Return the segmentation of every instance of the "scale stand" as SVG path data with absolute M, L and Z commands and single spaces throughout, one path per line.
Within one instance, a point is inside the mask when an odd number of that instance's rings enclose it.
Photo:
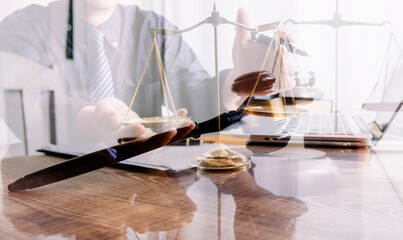
M 214 2 L 213 10 L 210 17 L 188 28 L 180 30 L 173 29 L 155 28 L 150 29 L 157 35 L 170 36 L 184 33 L 195 29 L 204 24 L 211 24 L 214 28 L 215 63 L 215 70 L 217 86 L 217 101 L 218 123 L 219 134 L 218 141 L 219 146 L 217 150 L 214 150 L 201 155 L 190 164 L 199 168 L 199 170 L 212 171 L 242 171 L 249 168 L 251 164 L 249 159 L 241 154 L 228 149 L 225 145 L 221 143 L 220 108 L 220 85 L 218 61 L 218 38 L 217 27 L 221 24 L 228 24 L 236 26 L 249 31 L 254 35 L 261 32 L 276 29 L 280 22 L 277 22 L 261 25 L 255 28 L 251 28 L 235 22 L 230 21 L 225 18 L 221 17 L 219 11 L 217 11 Z
M 392 25 L 389 23 L 391 22 L 385 21 L 381 23 L 369 23 L 365 22 L 347 21 L 343 20 L 341 15 L 339 12 L 339 0 L 336 0 L 336 11 L 333 16 L 333 19 L 320 21 L 307 21 L 297 22 L 291 19 L 287 20 L 284 24 L 290 23 L 294 24 L 303 25 L 327 25 L 332 27 L 335 28 L 336 33 L 335 38 L 336 45 L 335 52 L 335 112 L 339 112 L 338 105 L 338 30 L 340 27 L 347 26 L 359 25 L 366 26 L 383 26 L 386 24 Z

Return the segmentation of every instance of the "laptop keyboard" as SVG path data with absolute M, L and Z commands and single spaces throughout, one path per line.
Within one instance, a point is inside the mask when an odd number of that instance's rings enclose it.
M 318 135 L 316 134 L 329 135 L 353 135 L 361 132 L 359 128 L 353 119 L 344 115 L 338 114 L 319 114 L 317 115 L 308 115 L 296 118 L 291 119 L 287 126 L 285 130 L 290 133 L 305 134 L 305 135 L 309 134 Z

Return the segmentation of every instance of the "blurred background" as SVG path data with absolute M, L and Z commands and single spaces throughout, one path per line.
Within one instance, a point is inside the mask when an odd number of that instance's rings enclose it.
M 323 99 L 335 100 L 336 50 L 336 28 L 326 25 L 297 25 L 290 23 L 284 24 L 287 20 L 306 21 L 332 20 L 336 11 L 336 0 L 286 0 L 280 1 L 270 0 L 262 1 L 240 0 L 129 0 L 119 0 L 121 4 L 128 5 L 135 4 L 146 10 L 152 10 L 164 16 L 179 28 L 185 28 L 193 25 L 210 16 L 214 1 L 221 16 L 236 22 L 237 10 L 242 7 L 248 9 L 251 19 L 251 27 L 280 20 L 283 28 L 287 28 L 295 34 L 297 40 L 294 45 L 309 53 L 309 57 L 295 56 L 300 71 L 313 71 L 316 76 L 316 82 L 314 86 L 322 91 L 324 95 Z M 357 113 L 378 81 L 385 81 L 382 71 L 388 64 L 388 69 L 397 69 L 401 68 L 402 53 L 398 51 L 398 45 L 402 43 L 403 33 L 403 18 L 401 12 L 403 2 L 396 0 L 357 0 L 353 1 L 339 0 L 338 10 L 343 20 L 373 23 L 391 22 L 382 26 L 343 26 L 338 29 L 338 110 L 352 114 Z M 214 75 L 214 52 L 213 29 L 209 24 L 182 35 L 186 42 L 191 46 L 210 75 Z M 235 34 L 234 26 L 222 25 L 219 28 L 219 66 L 220 70 L 232 68 L 232 45 Z M 15 0 L 0 3 L 0 21 L 17 10 L 32 4 L 47 6 L 51 0 Z M 18 88 L 9 87 L 13 92 L 7 92 L 11 96 L 5 100 L 2 92 L 2 101 L 19 101 Z M 14 113 L 7 119 L 17 119 L 10 124 L 22 125 L 18 117 L 24 110 L 16 108 Z M 42 98 L 47 101 L 52 98 L 51 93 L 41 93 Z M 390 62 L 384 59 L 389 54 L 396 56 Z M 10 58 L 0 58 L 0 65 L 8 62 Z M 52 133 L 47 132 L 45 141 L 51 141 Z M 402 126 L 401 113 L 395 127 Z M 29 66 L 15 66 L 29 72 Z M 20 149 L 21 153 L 35 151 L 31 149 Z M 38 133 L 49 130 L 37 128 Z M 388 47 L 391 36 L 393 36 L 391 47 Z M 17 136 L 23 136 L 18 131 L 14 130 Z M 396 87 L 403 87 L 398 80 Z M 42 111 L 47 112 L 48 105 Z M 270 31 L 264 34 L 273 35 Z M 394 77 L 399 80 L 399 75 Z M 39 71 L 39 75 L 44 74 Z
M 360 102 L 364 101 L 368 93 L 379 77 L 391 33 L 395 35 L 395 39 L 400 43 L 403 36 L 403 23 L 401 13 L 403 2 L 396 0 L 357 0 L 353 1 L 339 0 L 339 12 L 344 20 L 377 23 L 388 21 L 392 24 L 381 27 L 365 26 L 347 26 L 339 28 L 339 69 L 338 73 L 340 81 L 339 88 L 349 92 L 348 97 L 343 96 L 339 103 L 339 109 L 343 111 L 357 111 L 360 107 Z M 128 5 L 135 4 L 146 10 L 152 10 L 164 16 L 181 29 L 192 25 L 209 16 L 215 2 L 222 16 L 235 21 L 238 8 L 243 7 L 249 11 L 251 18 L 251 26 L 278 21 L 284 22 L 289 19 L 300 21 L 332 20 L 336 9 L 336 0 L 317 1 L 313 0 L 256 1 L 238 0 L 199 0 L 195 1 L 177 0 L 119 0 L 121 4 Z M 330 99 L 334 98 L 335 60 L 335 28 L 324 25 L 294 25 L 290 23 L 285 26 L 297 35 L 297 41 L 295 45 L 309 53 L 310 57 L 297 59 L 302 71 L 315 71 L 317 78 L 316 86 L 324 92 L 326 97 Z M 214 72 L 214 62 L 213 33 L 211 26 L 206 25 L 182 36 L 197 54 L 202 63 L 212 76 Z M 235 35 L 234 26 L 224 25 L 219 28 L 220 69 L 232 68 L 232 43 Z M 47 5 L 51 0 L 16 0 L 11 2 L 1 3 L 0 14 L 0 20 L 15 11 L 31 4 Z M 268 36 L 273 33 L 267 31 Z M 396 50 L 396 46 L 391 51 Z

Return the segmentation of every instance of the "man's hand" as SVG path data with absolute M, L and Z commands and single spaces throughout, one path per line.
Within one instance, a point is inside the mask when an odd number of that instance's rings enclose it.
M 236 77 L 248 73 L 261 70 L 264 59 L 269 46 L 258 43 L 251 40 L 251 32 L 237 26 L 233 47 L 233 53 L 234 72 Z M 281 58 L 283 57 L 283 65 L 287 66 L 288 49 L 284 46 L 276 47 L 276 43 L 273 42 L 268 58 L 262 69 L 273 74 L 279 81 L 280 73 Z M 250 20 L 248 12 L 244 9 L 238 9 L 237 22 L 248 27 L 250 24 Z M 278 33 L 279 37 L 285 40 L 290 40 L 287 33 L 279 28 Z M 292 74 L 292 69 L 288 68 L 283 70 L 283 81 L 287 80 L 287 75 Z M 278 83 L 277 86 L 273 86 L 278 88 Z M 292 37 L 292 42 L 294 38 Z
M 74 137 L 79 140 L 100 140 L 124 137 L 139 137 L 147 132 L 146 128 L 142 125 L 138 123 L 132 124 L 124 128 L 121 123 L 123 119 L 124 119 L 128 109 L 127 105 L 115 98 L 107 98 L 104 99 L 94 106 L 88 106 L 81 109 L 78 113 L 74 121 L 73 128 Z M 137 114 L 130 110 L 128 118 L 140 118 Z
M 256 81 L 263 64 L 265 56 L 269 46 L 258 43 L 251 40 L 251 33 L 247 30 L 237 27 L 232 51 L 234 68 L 225 81 L 223 92 L 225 106 L 230 109 L 233 109 L 243 101 L 250 92 Z M 274 41 L 263 69 L 264 71 L 274 75 L 276 80 L 273 84 L 272 81 L 263 81 L 256 90 L 255 95 L 263 95 L 272 92 L 279 91 L 281 87 L 287 89 L 295 87 L 295 81 L 290 77 L 294 72 L 292 64 L 289 64 L 288 57 L 288 52 L 285 46 L 281 46 L 277 49 Z M 237 22 L 248 27 L 250 24 L 250 19 L 246 10 L 242 8 L 238 10 L 237 18 Z M 242 84 L 234 81 L 242 75 L 254 73 L 254 76 L 250 76 L 251 83 L 247 84 L 244 80 Z M 288 41 L 293 41 L 294 37 L 288 37 L 285 31 L 279 29 L 278 32 L 279 37 Z M 280 71 L 281 59 L 283 56 L 283 70 L 281 78 L 282 83 L 280 86 Z M 273 89 L 270 91 L 267 89 Z
M 132 138 L 141 138 L 150 136 L 154 134 L 150 129 L 146 128 L 140 123 L 133 123 L 126 126 L 122 126 L 122 122 L 126 117 L 128 106 L 117 98 L 107 98 L 104 99 L 94 106 L 88 106 L 81 109 L 78 113 L 74 121 L 73 128 L 74 137 L 78 140 L 102 140 L 109 139 Z M 130 110 L 127 119 L 139 118 L 139 116 L 134 112 Z M 187 109 L 180 109 L 177 114 L 183 116 L 187 114 Z

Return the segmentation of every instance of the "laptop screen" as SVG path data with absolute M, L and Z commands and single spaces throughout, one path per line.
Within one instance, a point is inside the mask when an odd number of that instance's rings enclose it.
M 372 133 L 376 141 L 381 139 L 396 116 L 402 107 L 403 103 L 403 54 L 398 48 L 390 57 L 386 63 L 373 90 L 364 104 L 359 114 L 359 118 L 364 121 L 368 128 Z

